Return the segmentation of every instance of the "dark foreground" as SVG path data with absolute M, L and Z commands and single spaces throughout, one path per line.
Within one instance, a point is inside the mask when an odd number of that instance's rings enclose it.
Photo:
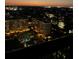
M 73 56 L 73 39 L 72 35 L 70 35 L 65 37 L 59 38 L 56 40 L 48 42 L 38 45 L 26 48 L 14 51 L 10 52 L 8 52 L 6 51 L 5 55 L 6 59 L 20 59 L 18 58 L 23 59 L 74 59 L 72 58 Z

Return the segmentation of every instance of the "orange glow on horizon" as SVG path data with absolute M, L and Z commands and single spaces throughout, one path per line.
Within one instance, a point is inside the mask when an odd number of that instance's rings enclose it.
M 12 5 L 25 6 L 72 6 L 72 4 L 65 3 L 61 2 L 62 3 L 58 2 L 34 2 L 36 1 L 32 2 L 18 2 L 10 1 L 5 3 L 7 4 L 5 5 Z

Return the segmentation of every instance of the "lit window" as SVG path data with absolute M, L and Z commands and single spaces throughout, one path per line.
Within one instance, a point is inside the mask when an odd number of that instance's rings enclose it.
M 58 27 L 62 29 L 63 29 L 65 25 L 64 22 L 60 21 L 58 24 Z
M 48 36 L 48 39 L 52 38 L 50 37 L 52 36 Z
M 10 10 L 13 10 L 13 8 L 10 8 Z
M 69 33 L 72 33 L 72 30 L 69 30 Z
M 57 8 L 61 8 L 61 6 L 57 6 Z
M 15 7 L 14 9 L 16 12 L 17 8 L 17 7 Z
M 6 7 L 6 10 L 9 10 L 9 7 Z
M 72 9 L 74 7 L 68 7 Z

